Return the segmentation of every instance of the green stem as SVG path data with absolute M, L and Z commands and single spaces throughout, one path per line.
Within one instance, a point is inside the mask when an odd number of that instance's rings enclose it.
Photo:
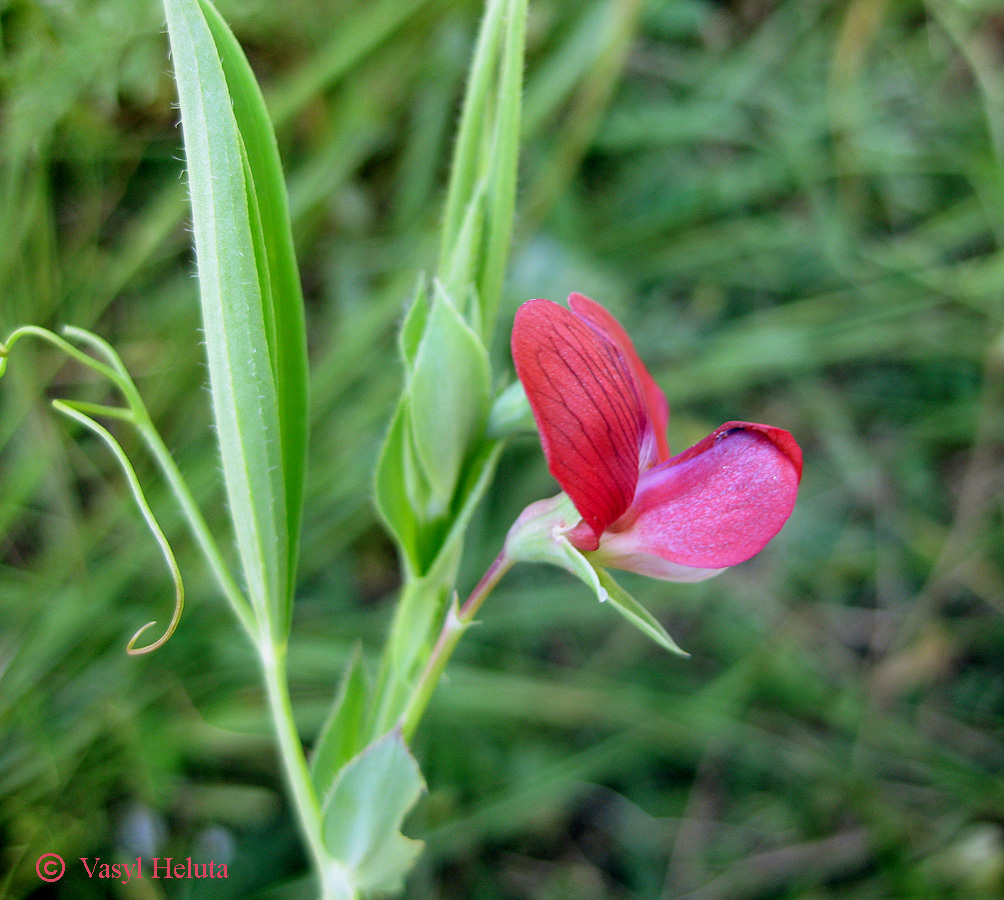
M 321 811 L 297 731 L 288 690 L 285 643 L 276 644 L 266 621 L 259 632 L 252 610 L 229 571 L 206 522 L 172 456 L 157 431 L 136 388 L 116 351 L 105 341 L 88 332 L 68 327 L 64 333 L 97 351 L 108 362 L 102 362 L 47 329 L 27 325 L 14 331 L 5 343 L 0 343 L 0 376 L 4 373 L 8 354 L 22 336 L 33 335 L 52 344 L 113 383 L 122 392 L 128 407 L 113 407 L 86 402 L 54 402 L 55 407 L 93 430 L 107 442 L 124 468 L 141 510 L 163 547 L 167 544 L 152 515 L 131 466 L 111 434 L 88 416 L 107 416 L 131 423 L 141 435 L 179 503 L 198 544 L 226 598 L 256 646 L 262 664 L 269 710 L 278 742 L 278 748 L 299 824 L 320 882 L 320 900 L 357 900 L 358 894 L 344 866 L 331 858 L 324 847 Z M 180 585 L 180 576 L 169 547 L 165 550 L 176 585 Z M 168 632 L 176 626 L 180 604 Z M 129 645 L 131 651 L 138 634 Z
M 120 383 L 119 373 L 105 364 L 93 358 L 50 330 L 37 326 L 27 325 L 16 328 L 8 337 L 6 343 L 0 343 L 0 378 L 6 372 L 7 358 L 15 345 L 23 336 L 30 335 L 36 337 L 55 346 L 71 357 L 100 374 L 117 385 Z
M 324 846 L 320 805 L 315 791 L 294 719 L 288 688 L 285 644 L 277 645 L 267 632 L 258 639 L 257 646 L 263 670 L 269 709 L 277 738 L 280 755 L 299 825 L 320 883 L 320 900 L 356 900 L 357 893 L 342 865 L 330 857 Z
M 470 625 L 484 601 L 512 565 L 514 561 L 507 557 L 504 548 L 475 587 L 463 605 L 458 610 L 455 603 L 450 605 L 439 636 L 425 667 L 411 694 L 398 722 L 405 741 L 410 740 L 428 704 L 445 667 L 461 636 Z
M 374 714 L 368 730 L 371 738 L 379 736 L 391 728 L 398 719 L 408 696 L 409 687 L 424 658 L 435 631 L 436 623 L 449 595 L 449 585 L 426 578 L 407 577 L 399 598 L 383 653 L 375 698 Z

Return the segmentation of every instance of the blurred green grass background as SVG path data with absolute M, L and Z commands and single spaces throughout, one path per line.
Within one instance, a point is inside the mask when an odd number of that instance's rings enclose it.
M 792 430 L 807 453 L 802 493 L 791 523 L 760 557 L 700 586 L 626 580 L 693 656 L 670 659 L 555 569 L 520 567 L 505 580 L 461 645 L 416 740 L 430 790 L 405 830 L 429 843 L 406 897 L 661 900 L 1004 897 L 1004 251 L 1004 4 L 982 0 L 599 0 L 531 2 L 517 234 L 504 316 L 525 298 L 587 292 L 620 315 L 671 400 L 670 444 L 680 450 L 730 417 L 764 421 Z M 265 718 L 255 664 L 133 435 L 122 433 L 181 561 L 190 600 L 178 634 L 157 654 L 133 660 L 123 646 L 143 622 L 168 619 L 171 586 L 107 451 L 51 414 L 45 396 L 97 396 L 102 389 L 46 349 L 22 342 L 0 387 L 0 896 L 48 898 L 310 897 Z M 311 469 L 291 664 L 296 713 L 308 741 L 325 712 L 339 668 L 356 640 L 375 653 L 392 610 L 397 564 L 369 503 L 371 469 L 399 382 L 393 333 L 418 271 L 431 264 L 453 129 L 480 4 L 471 0 L 220 0 L 275 111 L 307 299 L 313 379 Z M 222 528 L 222 499 L 205 380 L 177 117 L 159 5 L 135 0 L 0 3 L 0 333 L 22 323 L 92 327 L 119 348 L 203 507 Z M 554 491 L 535 440 L 515 441 L 471 534 L 463 587 L 474 583 L 522 506 Z M 89 882 L 75 858 L 131 859 L 138 855 L 229 859 L 227 882 Z M 69 860 L 64 881 L 42 885 L 33 864 L 46 851 Z M 510 371 L 503 339 L 497 371 Z

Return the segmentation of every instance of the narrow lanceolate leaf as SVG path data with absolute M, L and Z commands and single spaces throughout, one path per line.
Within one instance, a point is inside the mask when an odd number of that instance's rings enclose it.
M 263 313 L 277 396 L 289 550 L 289 573 L 286 596 L 292 600 L 302 509 L 308 437 L 308 375 L 306 334 L 302 291 L 294 250 L 286 189 L 275 136 L 259 86 L 236 39 L 213 6 L 205 0 L 199 0 L 220 56 L 245 154 L 247 184 L 261 240 L 256 242 L 256 259 L 262 291 Z
M 324 843 L 331 856 L 345 866 L 353 882 L 364 892 L 396 892 L 422 846 L 422 842 L 407 838 L 400 833 L 401 823 L 424 789 L 424 781 L 399 732 L 395 731 L 387 734 L 373 743 L 344 767 L 324 803 L 322 812 Z
M 252 194 L 246 177 L 245 152 L 218 47 L 198 0 L 164 0 L 183 125 L 210 382 L 228 501 L 249 596 L 260 619 L 285 630 L 290 569 L 290 535 L 284 479 L 283 441 L 276 381 L 277 364 L 272 359 L 271 344 L 278 342 L 275 316 L 266 316 L 258 267 L 261 247 L 256 251 L 251 214 Z
M 479 32 L 474 55 L 470 68 L 451 167 L 451 173 L 441 234 L 439 273 L 442 278 L 453 268 L 452 258 L 457 251 L 457 240 L 478 182 L 484 170 L 483 162 L 484 128 L 490 121 L 490 103 L 495 74 L 501 49 L 504 21 L 505 0 L 489 0 Z
M 509 253 L 514 214 L 522 97 L 522 78 L 527 0 L 489 0 L 479 33 L 463 105 L 444 216 L 438 276 L 452 293 L 460 298 L 465 277 L 472 278 L 476 308 L 470 311 L 469 320 L 485 343 L 489 345 Z
M 489 344 L 498 308 L 513 231 L 521 123 L 522 87 L 527 7 L 527 0 L 508 0 L 505 20 L 506 25 L 496 103 L 496 114 L 490 143 L 491 155 L 488 164 L 486 195 L 488 199 L 486 212 L 484 257 L 477 288 L 484 339 Z

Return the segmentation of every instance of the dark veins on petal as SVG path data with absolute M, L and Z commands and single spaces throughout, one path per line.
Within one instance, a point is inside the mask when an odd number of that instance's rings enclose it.
M 645 425 L 645 412 L 627 361 L 619 349 L 597 328 L 562 307 L 550 305 L 562 312 L 547 316 L 541 327 L 533 329 L 532 372 L 520 372 L 538 419 L 551 472 L 570 496 L 577 508 L 597 534 L 629 508 L 637 481 L 640 447 Z

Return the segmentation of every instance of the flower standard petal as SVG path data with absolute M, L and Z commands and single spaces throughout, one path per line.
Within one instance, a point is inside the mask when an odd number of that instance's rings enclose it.
M 642 395 L 648 418 L 648 427 L 642 453 L 641 469 L 669 459 L 670 455 L 666 434 L 669 415 L 669 408 L 665 395 L 656 383 L 639 357 L 629 336 L 613 315 L 602 306 L 584 295 L 572 292 L 568 297 L 569 304 L 574 313 L 586 319 L 599 328 L 621 349 L 627 359 Z
M 638 480 L 642 440 L 649 422 L 645 405 L 640 395 L 630 361 L 622 346 L 594 322 L 548 300 L 536 299 L 524 303 L 517 312 L 512 333 L 512 352 L 517 374 L 524 387 L 535 419 L 549 469 L 596 537 L 630 507 Z
M 694 447 L 642 474 L 634 501 L 626 515 L 607 530 L 595 555 L 597 564 L 622 568 L 672 580 L 696 580 L 753 557 L 782 528 L 794 505 L 801 473 L 801 450 L 787 431 L 753 423 L 731 422 L 722 426 Z

